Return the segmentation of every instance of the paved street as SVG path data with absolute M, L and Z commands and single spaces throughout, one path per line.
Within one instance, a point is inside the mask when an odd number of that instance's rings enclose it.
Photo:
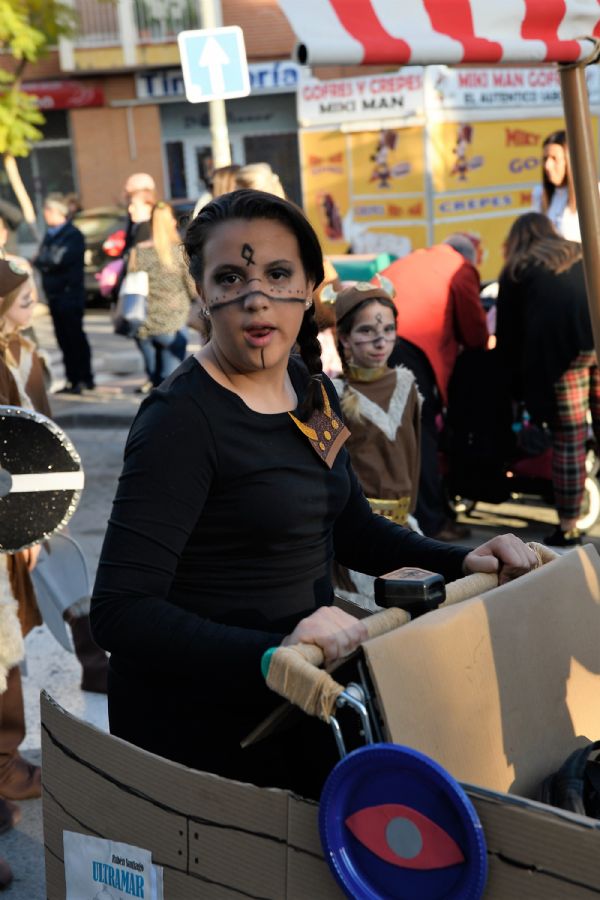
M 121 463 L 123 448 L 129 424 L 139 403 L 139 396 L 133 391 L 144 379 L 139 355 L 134 343 L 113 334 L 107 313 L 92 310 L 86 317 L 86 324 L 92 345 L 99 388 L 94 394 L 80 398 L 59 396 L 51 398 L 55 417 L 63 424 L 81 454 L 86 474 L 86 485 L 80 505 L 71 522 L 71 533 L 82 544 L 92 578 L 94 573 Z M 80 671 L 75 657 L 64 651 L 49 634 L 46 627 L 34 630 L 27 640 L 27 676 L 24 680 L 28 732 L 24 748 L 32 759 L 39 759 L 40 733 L 38 702 L 40 689 L 44 688 L 65 708 L 102 728 L 106 728 L 106 703 L 104 697 L 81 692 L 79 688 Z M 0 839 L 0 853 L 10 859 L 15 873 L 15 883 L 4 895 L 11 900 L 41 900 L 45 899 L 41 801 L 22 803 L 23 821 L 16 830 Z M 525 539 L 539 539 L 555 520 L 553 510 L 538 504 L 508 503 L 497 507 L 481 504 L 466 521 L 473 527 L 469 544 L 475 546 L 495 534 L 511 530 Z M 55 347 L 50 320 L 44 316 L 36 321 L 36 332 L 51 364 L 54 388 L 62 385 L 60 357 Z M 600 527 L 592 530 L 591 540 L 600 548 Z

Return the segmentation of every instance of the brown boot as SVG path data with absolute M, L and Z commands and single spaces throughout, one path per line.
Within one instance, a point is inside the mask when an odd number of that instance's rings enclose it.
M 11 884 L 13 879 L 13 875 L 9 865 L 4 858 L 0 857 L 0 892 L 6 888 Z
M 94 641 L 91 634 L 89 616 L 85 615 L 77 618 L 70 616 L 66 613 L 65 617 L 71 628 L 75 653 L 82 667 L 82 677 L 81 688 L 85 691 L 107 694 L 108 659 L 105 653 Z
M 19 668 L 15 667 L 8 672 L 6 691 L 0 695 L 0 796 L 10 800 L 30 799 L 41 795 L 41 776 L 39 767 L 33 766 L 20 756 L 18 749 L 25 736 L 25 722 L 20 673 Z
M 0 797 L 7 800 L 18 801 L 39 798 L 41 794 L 41 768 L 25 760 L 19 753 L 15 753 L 10 760 L 3 765 L 0 775 Z
M 0 834 L 4 834 L 16 825 L 21 820 L 21 813 L 19 807 L 10 801 L 0 798 Z

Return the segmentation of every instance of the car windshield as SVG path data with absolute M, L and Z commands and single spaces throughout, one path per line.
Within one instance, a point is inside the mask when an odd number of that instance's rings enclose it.
M 112 232 L 123 226 L 123 222 L 126 214 L 117 212 L 113 214 L 80 215 L 74 216 L 74 223 L 86 238 L 92 238 L 96 237 L 101 238 L 105 237 Z

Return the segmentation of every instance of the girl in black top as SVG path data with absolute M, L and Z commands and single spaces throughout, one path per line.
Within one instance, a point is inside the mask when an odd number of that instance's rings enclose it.
M 581 246 L 559 235 L 547 217 L 539 213 L 528 213 L 516 219 L 509 232 L 505 247 L 506 263 L 500 277 L 497 307 L 497 350 L 511 385 L 514 399 L 524 401 L 533 421 L 551 425 L 553 447 L 552 478 L 559 525 L 544 541 L 552 545 L 569 546 L 582 543 L 576 523 L 580 515 L 586 476 L 587 414 L 591 411 L 594 428 L 600 440 L 600 379 L 595 352 L 583 268 Z
M 189 226 L 185 242 L 190 268 L 211 326 L 211 340 L 144 401 L 127 441 L 124 465 L 99 564 L 92 609 L 95 639 L 111 652 L 109 707 L 111 731 L 139 746 L 188 765 L 257 784 L 289 787 L 314 796 L 336 758 L 328 728 L 305 717 L 291 729 L 242 752 L 238 743 L 279 701 L 264 685 L 260 671 L 261 655 L 270 646 L 307 640 L 322 647 L 328 662 L 350 653 L 364 637 L 364 624 L 332 606 L 331 560 L 375 576 L 407 563 L 439 571 L 452 580 L 467 571 L 501 571 L 504 580 L 532 567 L 533 553 L 513 535 L 496 538 L 474 551 L 428 540 L 371 513 L 343 446 L 345 431 L 334 388 L 322 374 L 312 294 L 323 277 L 321 249 L 313 229 L 293 203 L 259 192 L 242 189 L 207 204 Z M 297 341 L 301 358 L 289 355 Z

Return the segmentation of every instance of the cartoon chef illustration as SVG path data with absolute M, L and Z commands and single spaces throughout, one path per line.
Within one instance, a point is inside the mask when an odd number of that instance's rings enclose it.
M 369 181 L 372 182 L 377 182 L 377 187 L 381 189 L 385 189 L 390 187 L 390 179 L 407 174 L 410 170 L 410 163 L 402 163 L 391 165 L 390 160 L 390 155 L 396 148 L 398 140 L 398 132 L 388 129 L 380 131 L 375 152 L 371 157 L 374 165 Z

